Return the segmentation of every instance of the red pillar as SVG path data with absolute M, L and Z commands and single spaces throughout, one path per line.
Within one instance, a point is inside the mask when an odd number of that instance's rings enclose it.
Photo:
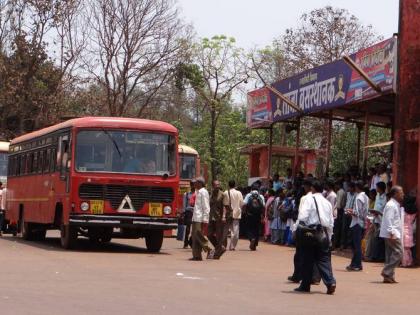
M 407 137 L 408 131 L 418 127 L 420 120 L 420 64 L 418 61 L 420 54 L 420 36 L 418 31 L 420 28 L 420 2 L 417 0 L 400 0 L 399 40 L 398 55 L 398 79 L 397 84 L 398 88 L 397 99 L 397 104 L 395 109 L 394 136 L 393 168 L 394 182 L 402 186 L 407 193 L 418 185 L 419 180 L 416 168 L 419 155 L 418 143 L 412 141 Z M 417 251 L 418 263 L 420 258 L 420 246 L 418 246 Z M 420 244 L 420 233 L 417 233 L 417 244 Z M 418 220 L 418 230 L 420 230 L 420 220 Z M 420 205 L 420 199 L 417 204 Z

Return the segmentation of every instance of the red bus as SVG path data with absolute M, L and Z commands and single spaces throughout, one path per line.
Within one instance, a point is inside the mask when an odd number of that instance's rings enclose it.
M 109 242 L 113 238 L 145 238 L 147 249 L 152 252 L 158 252 L 162 244 L 164 230 L 177 228 L 176 209 L 179 178 L 177 168 L 178 130 L 173 126 L 164 122 L 127 118 L 87 117 L 70 120 L 11 140 L 8 173 L 8 206 L 7 217 L 12 222 L 17 222 L 17 228 L 23 238 L 28 240 L 45 238 L 47 229 L 59 229 L 61 233 L 61 244 L 63 248 L 73 248 L 79 235 L 87 237 L 93 242 Z

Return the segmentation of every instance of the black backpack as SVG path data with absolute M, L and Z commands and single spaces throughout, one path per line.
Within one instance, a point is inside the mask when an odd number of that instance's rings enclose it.
M 248 215 L 255 216 L 261 216 L 262 211 L 263 209 L 263 205 L 258 193 L 252 193 L 252 194 L 248 201 L 247 206 L 247 211 Z

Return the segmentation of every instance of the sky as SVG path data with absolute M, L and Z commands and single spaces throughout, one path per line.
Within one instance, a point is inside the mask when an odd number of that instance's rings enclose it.
M 385 38 L 389 38 L 398 31 L 398 20 L 399 0 L 336 0 L 332 1 L 318 0 L 177 0 L 182 15 L 186 22 L 193 24 L 197 37 L 210 37 L 217 35 L 233 36 L 240 47 L 246 48 L 263 47 L 270 44 L 273 39 L 281 35 L 287 28 L 299 26 L 299 18 L 302 14 L 327 5 L 340 8 L 346 9 L 360 20 L 362 24 L 372 25 L 374 30 Z

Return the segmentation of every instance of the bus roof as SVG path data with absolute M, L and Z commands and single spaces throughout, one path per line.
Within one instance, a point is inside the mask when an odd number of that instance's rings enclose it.
M 181 153 L 187 154 L 198 155 L 198 152 L 194 149 L 193 148 L 183 144 L 179 144 L 178 148 L 178 152 Z
M 0 142 L 0 152 L 8 152 L 10 143 L 9 142 L 1 141 Z
M 29 133 L 16 138 L 11 141 L 11 145 L 22 142 L 51 133 L 58 130 L 72 127 L 81 128 L 115 128 L 139 130 L 167 132 L 172 133 L 177 133 L 177 129 L 172 125 L 165 122 L 152 120 L 131 118 L 113 117 L 85 117 L 68 120 L 64 122 Z

